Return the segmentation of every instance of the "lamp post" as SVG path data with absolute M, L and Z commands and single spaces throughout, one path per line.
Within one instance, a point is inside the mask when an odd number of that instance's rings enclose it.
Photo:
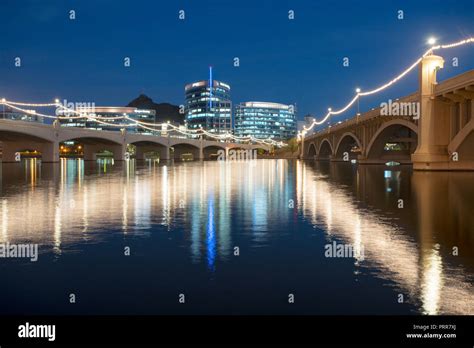
M 3 108 L 2 117 L 4 120 L 5 118 L 5 104 L 6 100 L 7 99 L 3 98 L 1 100 Z
M 301 148 L 300 159 L 303 160 L 304 158 L 304 140 L 306 131 L 305 127 L 301 133 Z
M 357 116 L 359 116 L 360 112 L 360 94 L 361 90 L 360 88 L 356 88 L 356 92 L 358 97 L 357 98 Z

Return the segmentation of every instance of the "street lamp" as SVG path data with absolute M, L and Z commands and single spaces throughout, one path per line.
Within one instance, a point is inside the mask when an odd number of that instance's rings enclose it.
M 428 44 L 433 46 L 436 42 L 436 38 L 432 37 L 430 37 L 427 41 Z
M 359 95 L 361 91 L 361 89 L 360 88 L 356 88 L 356 92 L 358 96 L 357 101 L 357 117 L 360 113 L 360 105 L 359 100 L 360 102 L 360 97 Z

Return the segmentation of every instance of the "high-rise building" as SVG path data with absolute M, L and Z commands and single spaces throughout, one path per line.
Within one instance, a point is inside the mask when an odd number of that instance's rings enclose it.
M 232 103 L 230 97 L 230 87 L 228 84 L 215 80 L 210 79 L 188 84 L 185 87 L 185 97 L 186 101 L 185 108 L 185 118 L 188 129 L 197 129 L 202 128 L 207 131 L 212 133 L 221 134 L 232 131 Z
M 252 136 L 256 138 L 265 139 L 270 138 L 278 140 L 288 139 L 296 136 L 296 111 L 294 106 L 284 104 L 268 102 L 245 102 L 237 105 L 235 112 L 235 135 L 240 136 Z

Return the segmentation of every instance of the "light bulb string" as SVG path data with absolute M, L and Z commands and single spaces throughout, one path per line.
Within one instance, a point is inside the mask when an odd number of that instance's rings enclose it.
M 150 123 L 136 120 L 127 116 L 120 116 L 110 117 L 96 116 L 95 114 L 83 112 L 66 107 L 59 103 L 45 103 L 41 104 L 37 103 L 25 103 L 9 101 L 2 99 L 0 103 L 5 105 L 11 108 L 25 113 L 30 115 L 39 116 L 51 119 L 69 120 L 78 119 L 87 119 L 97 123 L 113 127 L 122 128 L 126 128 L 135 125 L 151 131 L 168 131 L 163 127 L 170 127 L 172 130 L 187 136 L 205 135 L 220 140 L 229 138 L 239 141 L 250 141 L 261 144 L 280 147 L 285 144 L 282 142 L 278 142 L 270 138 L 266 139 L 259 139 L 251 136 L 245 137 L 240 137 L 230 134 L 213 134 L 202 129 L 185 131 L 176 126 L 169 123 Z M 18 107 L 19 106 L 42 107 L 50 107 L 54 106 L 70 113 L 78 114 L 78 116 L 72 116 L 50 115 Z M 123 124 L 113 123 L 102 121 L 105 120 L 119 120 L 124 119 L 131 121 L 133 123 Z M 149 127 L 148 125 L 155 127 L 161 127 L 161 130 Z
M 435 50 L 452 48 L 474 42 L 474 36 L 473 37 L 449 44 L 439 45 L 433 46 L 429 49 L 420 57 L 412 64 L 405 70 L 397 76 L 388 82 L 374 89 L 368 91 L 362 92 L 359 90 L 351 101 L 347 105 L 340 109 L 335 111 L 328 109 L 328 113 L 319 121 L 315 120 L 314 119 L 312 123 L 308 128 L 304 127 L 303 131 L 298 133 L 298 139 L 299 139 L 314 128 L 315 126 L 320 125 L 327 121 L 332 115 L 336 115 L 340 114 L 344 112 L 351 107 L 354 103 L 360 99 L 360 97 L 375 94 L 391 86 L 399 81 L 415 68 L 416 68 L 423 58 L 427 56 L 432 54 Z

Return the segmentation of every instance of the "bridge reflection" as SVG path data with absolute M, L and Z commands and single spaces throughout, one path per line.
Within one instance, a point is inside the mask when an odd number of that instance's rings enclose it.
M 365 259 L 362 263 L 355 259 L 355 268 L 364 267 L 377 269 L 377 276 L 392 281 L 409 302 L 420 301 L 419 305 L 425 314 L 437 314 L 444 313 L 459 314 L 474 313 L 474 288 L 465 272 L 472 275 L 474 271 L 474 236 L 472 232 L 474 217 L 467 210 L 473 207 L 472 175 L 468 173 L 436 172 L 387 171 L 385 167 L 364 166 L 356 167 L 349 164 L 323 162 L 311 164 L 298 161 L 297 170 L 298 184 L 297 188 L 298 200 L 302 212 L 314 225 L 326 230 L 329 240 L 335 238 L 356 246 L 364 246 Z M 452 256 L 452 247 L 459 247 L 459 256 Z M 398 207 L 400 197 L 404 204 L 403 210 Z

